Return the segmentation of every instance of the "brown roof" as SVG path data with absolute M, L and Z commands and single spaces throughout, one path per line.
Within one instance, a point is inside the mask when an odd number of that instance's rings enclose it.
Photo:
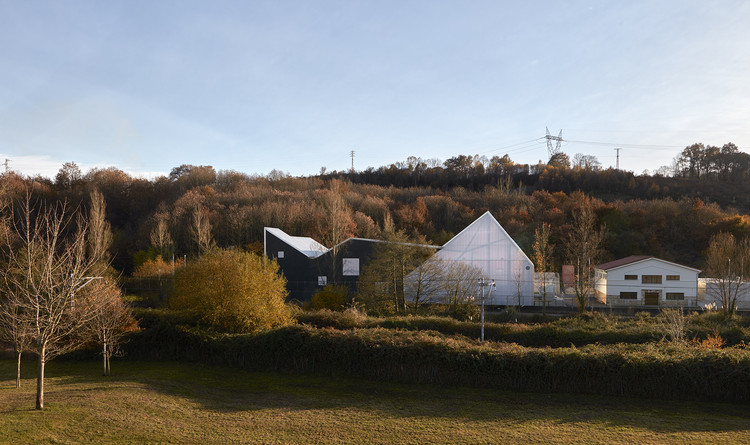
M 635 256 L 630 256 L 617 260 L 601 264 L 595 267 L 598 269 L 607 270 L 636 262 L 655 257 L 651 256 L 643 255 L 633 255 Z

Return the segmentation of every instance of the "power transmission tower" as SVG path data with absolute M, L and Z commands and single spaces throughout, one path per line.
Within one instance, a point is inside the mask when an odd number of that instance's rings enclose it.
M 5 173 L 7 174 L 9 171 L 9 165 L 10 159 L 8 159 L 6 158 L 4 163 L 3 164 L 5 167 Z
M 622 148 L 614 148 L 617 154 L 616 155 L 616 170 L 619 170 L 619 153 L 621 149 Z
M 354 164 L 355 150 L 351 150 L 350 152 L 351 158 L 351 171 L 352 175 L 355 171 L 354 168 Z
M 545 137 L 547 145 L 550 160 L 555 154 L 561 153 L 561 145 L 563 141 L 562 134 L 562 128 L 557 136 L 552 136 L 549 131 L 548 127 L 546 127 L 546 135 Z M 554 148 L 553 145 L 553 141 L 555 141 Z

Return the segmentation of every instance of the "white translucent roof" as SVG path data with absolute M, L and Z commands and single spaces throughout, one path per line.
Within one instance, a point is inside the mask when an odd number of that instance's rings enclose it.
M 329 250 L 329 249 L 315 240 L 309 237 L 302 237 L 287 235 L 282 229 L 266 227 L 265 230 L 310 258 L 316 258 Z
M 533 291 L 533 264 L 521 249 L 496 220 L 489 211 L 481 216 L 444 245 L 435 256 L 440 259 L 467 263 L 482 270 L 488 279 L 495 280 L 496 286 L 495 295 L 517 295 L 519 283 L 522 295 L 530 295 Z

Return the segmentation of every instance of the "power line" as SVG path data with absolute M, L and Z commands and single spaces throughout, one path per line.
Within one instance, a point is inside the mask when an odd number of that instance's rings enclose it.
M 622 143 L 600 142 L 591 141 L 571 140 L 564 140 L 564 142 L 571 143 L 575 143 L 593 145 L 631 148 L 634 149 L 647 149 L 651 150 L 658 149 L 670 150 L 676 148 L 685 148 L 682 146 L 660 145 L 654 144 L 626 144 Z
M 484 152 L 480 152 L 479 154 L 483 154 L 500 151 L 506 150 L 509 152 L 513 151 L 517 151 L 517 150 L 526 148 L 526 146 L 537 144 L 540 142 L 541 138 L 533 139 L 517 143 L 501 147 L 492 149 Z M 518 147 L 523 145 L 525 147 Z M 513 149 L 509 151 L 508 149 Z

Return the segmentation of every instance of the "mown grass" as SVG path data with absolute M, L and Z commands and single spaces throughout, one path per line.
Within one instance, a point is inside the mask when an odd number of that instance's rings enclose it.
M 472 388 L 396 384 L 344 378 L 329 378 L 252 373 L 222 367 L 168 362 L 115 362 L 111 377 L 100 377 L 98 362 L 59 361 L 48 364 L 47 407 L 43 412 L 33 410 L 34 397 L 33 362 L 25 362 L 23 388 L 14 389 L 14 362 L 7 360 L 0 361 L 0 443 L 139 443 L 143 442 L 192 443 L 596 443 L 750 443 L 750 415 L 743 405 L 710 403 L 663 402 L 598 396 L 531 394 Z

